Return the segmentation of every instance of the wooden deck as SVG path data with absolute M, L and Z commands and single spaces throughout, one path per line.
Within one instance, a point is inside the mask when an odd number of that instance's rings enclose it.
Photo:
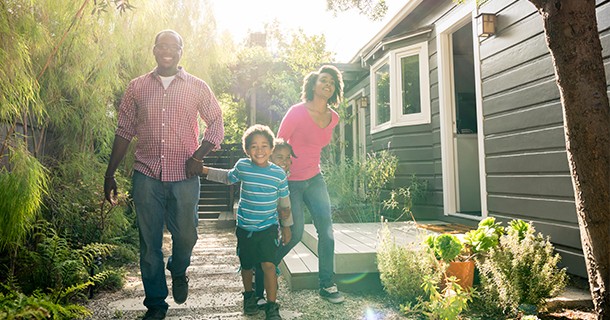
M 349 223 L 347 224 L 334 224 L 335 248 L 335 271 L 337 283 L 340 289 L 345 291 L 356 290 L 370 290 L 381 289 L 376 261 L 376 254 L 379 243 L 379 233 L 382 223 Z M 287 281 L 291 289 L 295 290 L 302 289 L 318 289 L 318 271 L 317 244 L 318 240 L 315 228 L 312 224 L 307 224 L 305 230 L 302 241 L 286 256 L 280 266 L 282 275 Z M 428 234 L 437 233 L 446 223 L 439 221 L 419 222 L 427 227 L 416 227 L 414 223 L 408 222 L 398 222 L 388 223 L 392 235 L 398 244 L 420 244 Z M 438 226 L 439 228 L 430 228 L 430 226 Z

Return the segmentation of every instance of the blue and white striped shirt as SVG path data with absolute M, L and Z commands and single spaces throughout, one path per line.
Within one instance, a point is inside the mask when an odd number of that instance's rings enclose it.
M 279 224 L 277 209 L 279 198 L 289 197 L 289 192 L 286 174 L 282 168 L 270 162 L 268 167 L 260 167 L 252 163 L 250 159 L 242 157 L 228 173 L 228 180 L 232 183 L 236 183 L 241 181 L 240 196 L 237 213 L 237 226 L 245 230 L 252 231 L 260 231 Z

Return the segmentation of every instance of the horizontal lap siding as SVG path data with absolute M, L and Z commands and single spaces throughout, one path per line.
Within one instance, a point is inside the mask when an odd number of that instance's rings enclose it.
M 558 90 L 556 86 L 552 61 L 545 42 L 542 20 L 531 3 L 525 0 L 511 2 L 495 0 L 482 5 L 481 12 L 494 12 L 498 14 L 498 32 L 496 36 L 482 40 L 480 48 L 484 123 L 487 196 L 489 215 L 506 221 L 517 218 L 534 222 L 537 231 L 549 236 L 563 257 L 563 265 L 568 267 L 570 273 L 586 276 L 582 254 L 572 184 L 565 149 L 562 109 Z M 610 5 L 608 1 L 598 1 L 598 23 L 601 34 L 607 81 L 610 64 L 608 57 L 610 53 Z

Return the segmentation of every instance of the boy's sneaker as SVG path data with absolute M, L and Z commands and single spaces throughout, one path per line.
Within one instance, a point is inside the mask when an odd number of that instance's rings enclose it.
M 249 315 L 253 315 L 258 313 L 259 311 L 257 304 L 257 298 L 252 290 L 249 292 L 244 292 L 242 293 L 244 298 L 243 304 L 243 308 L 244 314 Z
M 263 297 L 257 297 L 257 306 L 259 310 L 264 310 L 267 303 L 266 299 Z
M 319 292 L 320 296 L 332 303 L 336 304 L 341 303 L 344 301 L 344 297 L 338 290 L 336 285 L 332 284 L 331 286 L 323 288 L 321 288 Z
M 266 315 L 265 319 L 268 320 L 280 320 L 282 319 L 279 312 L 279 305 L 275 302 L 270 302 L 272 301 L 266 303 L 265 309 Z

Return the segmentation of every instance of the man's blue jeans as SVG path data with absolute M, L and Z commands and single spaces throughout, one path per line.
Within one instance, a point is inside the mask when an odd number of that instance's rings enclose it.
M 162 248 L 164 227 L 165 223 L 172 236 L 172 254 L 168 259 L 167 268 L 173 276 L 184 276 L 187 268 L 190 264 L 192 250 L 197 240 L 197 227 L 198 221 L 197 212 L 200 190 L 200 180 L 197 176 L 179 182 L 162 182 L 136 171 L 133 175 L 132 193 L 136 211 L 140 243 L 140 266 L 145 293 L 144 305 L 148 308 L 162 308 L 167 309 L 168 305 L 165 301 L 168 294 Z
M 309 179 L 302 181 L 289 181 L 289 186 L 291 207 L 294 223 L 291 229 L 292 237 L 288 244 L 279 248 L 276 263 L 277 266 L 281 261 L 296 244 L 301 241 L 304 230 L 304 210 L 306 205 L 308 208 L 318 235 L 319 282 L 321 288 L 327 287 L 333 284 L 334 270 L 334 240 L 330 202 L 327 186 L 321 173 Z

